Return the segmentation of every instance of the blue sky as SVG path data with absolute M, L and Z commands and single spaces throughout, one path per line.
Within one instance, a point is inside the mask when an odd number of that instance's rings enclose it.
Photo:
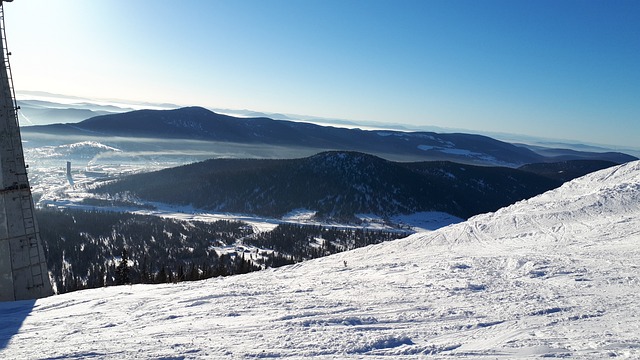
M 366 121 L 376 121 L 513 133 L 640 148 L 640 1 L 560 1 L 352 0 L 196 0 L 180 1 L 158 0 L 18 0 L 4 5 L 15 86 L 19 90 L 38 90 L 71 95 L 310 115 Z

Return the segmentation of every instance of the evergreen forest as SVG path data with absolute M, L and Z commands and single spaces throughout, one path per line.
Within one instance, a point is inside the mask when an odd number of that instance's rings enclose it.
M 83 289 L 126 284 L 147 283 L 164 283 L 199 280 L 213 277 L 241 274 L 272 267 L 277 267 L 406 236 L 406 232 L 374 230 L 284 223 L 269 232 L 257 232 L 249 225 L 240 221 L 221 220 L 213 222 L 186 221 L 154 216 L 114 212 L 48 209 L 38 209 L 37 216 L 48 265 L 57 294 Z

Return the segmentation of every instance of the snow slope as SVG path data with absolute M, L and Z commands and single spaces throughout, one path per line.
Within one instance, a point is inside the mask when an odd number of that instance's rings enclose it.
M 41 300 L 0 304 L 0 359 L 148 358 L 179 359 L 221 358 L 324 358 L 429 359 L 466 358 L 497 359 L 556 357 L 579 359 L 598 359 L 607 357 L 640 358 L 640 207 L 640 161 L 590 174 L 535 198 L 435 231 L 287 267 L 238 276 L 182 284 L 122 286 L 70 293 Z

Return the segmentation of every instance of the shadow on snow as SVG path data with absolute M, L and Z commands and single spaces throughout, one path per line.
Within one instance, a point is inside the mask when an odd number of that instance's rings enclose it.
M 21 300 L 23 301 L 0 302 L 0 350 L 5 349 L 13 336 L 17 334 L 27 316 L 30 314 L 35 304 L 35 300 Z

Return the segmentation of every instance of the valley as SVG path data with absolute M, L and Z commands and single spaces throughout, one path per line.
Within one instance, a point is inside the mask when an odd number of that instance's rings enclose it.
M 60 136 L 53 141 L 30 137 L 27 133 L 24 144 L 26 162 L 30 165 L 29 172 L 32 190 L 37 206 L 45 207 L 127 212 L 198 221 L 235 220 L 246 222 L 259 229 L 271 229 L 278 223 L 283 222 L 318 225 L 322 224 L 312 219 L 315 211 L 295 208 L 289 213 L 277 218 L 266 217 L 249 214 L 207 211 L 188 205 L 174 205 L 150 201 L 144 201 L 138 198 L 108 198 L 90 191 L 99 184 L 107 183 L 128 175 L 139 174 L 175 167 L 205 160 L 212 156 L 247 158 L 246 148 L 239 147 L 234 152 L 233 144 L 219 144 L 214 146 L 224 147 L 226 152 L 222 154 L 201 151 L 202 144 L 183 142 L 172 149 L 149 150 L 139 151 L 139 147 L 148 147 L 147 143 L 141 143 L 130 140 L 115 139 L 111 142 L 117 146 L 123 143 L 132 144 L 125 147 L 132 150 L 123 150 L 94 141 L 85 141 L 74 143 L 66 143 L 70 140 Z M 435 212 L 431 215 L 425 214 L 421 216 L 394 216 L 396 228 L 434 229 L 462 219 Z M 385 225 L 382 218 L 369 214 L 359 214 L 361 222 L 357 225 L 333 223 L 332 226 L 379 228 L 390 229 L 394 226 Z M 67 177 L 66 161 L 71 162 L 71 178 Z M 256 153 L 266 154 L 261 149 L 256 149 Z
M 181 234 L 164 240 L 170 249 L 192 249 L 210 260 L 155 251 L 156 264 L 148 270 L 153 280 L 161 272 L 167 273 L 166 281 L 177 276 L 180 268 L 191 268 L 200 261 L 200 274 L 234 274 L 243 266 L 244 254 L 252 254 L 246 261 L 257 268 L 300 261 L 390 239 L 401 238 L 413 233 L 433 231 L 479 214 L 492 211 L 559 186 L 565 181 L 616 164 L 602 159 L 630 159 L 629 155 L 610 153 L 573 153 L 574 160 L 551 163 L 528 164 L 521 169 L 503 166 L 506 158 L 516 162 L 543 159 L 539 154 L 485 137 L 463 134 L 409 133 L 376 130 L 368 131 L 340 129 L 261 118 L 237 118 L 222 116 L 201 108 L 113 113 L 74 124 L 23 127 L 23 143 L 33 194 L 42 222 L 58 232 L 43 228 L 42 235 L 57 255 L 49 260 L 59 292 L 111 284 L 116 280 L 115 267 L 124 248 L 130 249 L 135 282 L 157 281 L 140 277 L 141 265 L 158 239 L 168 233 Z M 319 145 L 346 141 L 347 134 L 356 134 L 354 142 L 345 148 L 356 148 L 367 138 L 381 140 L 377 153 L 387 153 L 388 159 L 355 151 L 331 151 Z M 60 216 L 58 223 L 81 217 L 100 226 L 103 220 L 82 213 L 101 213 L 119 233 L 91 232 L 92 224 L 59 228 L 50 220 Z M 251 231 L 251 235 L 240 233 L 231 241 L 217 242 L 215 234 L 194 236 L 226 222 L 238 222 Z M 160 233 L 144 232 L 133 238 L 125 214 L 131 214 L 165 231 Z M 254 239 L 294 229 L 304 229 L 296 241 L 289 235 L 289 245 L 261 242 Z M 315 147 L 293 139 L 291 131 L 311 137 L 310 128 L 320 135 Z M 256 141 L 258 132 L 241 141 L 232 137 L 250 128 L 261 129 L 263 140 Z M 412 146 L 389 151 L 394 141 L 414 142 Z M 211 136 L 194 136 L 193 129 L 209 129 Z M 104 244 L 90 255 L 85 250 L 97 241 Z M 290 126 L 284 138 L 277 130 Z M 164 123 L 164 129 L 151 126 L 155 122 Z M 443 160 L 443 153 L 448 156 L 459 163 Z M 320 234 L 336 230 L 340 235 Z M 234 261 L 220 260 L 220 256 L 227 256 Z M 453 142 L 463 141 L 465 149 Z M 193 244 L 190 239 L 202 238 Z
M 577 160 L 559 163 L 528 165 L 524 170 L 492 166 L 478 166 L 445 161 L 397 162 L 353 151 L 327 151 L 309 154 L 314 149 L 260 144 L 246 144 L 186 139 L 145 138 L 114 136 L 55 135 L 26 131 L 24 137 L 24 150 L 40 224 L 54 287 L 58 293 L 118 284 L 117 264 L 122 262 L 122 250 L 129 252 L 130 283 L 157 283 L 196 280 L 242 273 L 299 262 L 417 233 L 434 231 L 481 213 L 492 211 L 559 186 L 562 182 L 616 164 L 601 160 Z M 230 227 L 238 230 L 231 230 L 221 239 L 218 229 Z

